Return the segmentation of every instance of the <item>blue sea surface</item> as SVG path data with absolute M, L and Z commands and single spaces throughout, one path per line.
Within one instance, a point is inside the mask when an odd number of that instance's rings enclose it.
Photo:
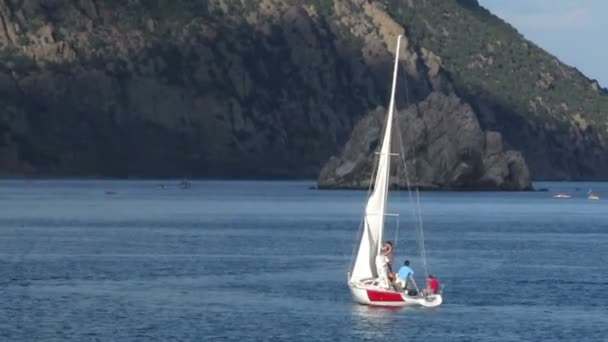
M 549 188 L 548 192 L 421 192 L 421 203 L 429 271 L 437 276 L 444 287 L 444 304 L 436 309 L 410 308 L 388 309 L 353 304 L 345 282 L 366 196 L 365 191 L 320 191 L 307 189 L 314 182 L 194 181 L 190 189 L 179 189 L 177 181 L 0 180 L 0 341 L 595 341 L 608 341 L 608 183 L 536 183 L 536 188 Z M 388 220 L 386 236 L 396 242 L 395 262 L 410 258 L 419 284 L 424 282 L 424 270 L 408 192 L 392 193 L 390 211 L 400 213 L 398 230 L 395 219 Z M 589 188 L 604 198 L 597 201 L 586 199 Z M 569 200 L 552 198 L 559 191 L 573 195 Z

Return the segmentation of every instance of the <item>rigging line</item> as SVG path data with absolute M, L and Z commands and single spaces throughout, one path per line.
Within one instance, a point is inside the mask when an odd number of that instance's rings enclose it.
M 401 147 L 401 159 L 403 167 L 404 174 L 406 182 L 406 186 L 408 191 L 408 196 L 411 204 L 412 216 L 415 222 L 414 226 L 415 230 L 418 230 L 418 225 L 416 224 L 418 217 L 416 210 L 416 203 L 414 200 L 412 193 L 410 180 L 408 171 L 405 159 L 405 154 L 403 150 L 403 140 L 401 130 L 397 129 L 399 139 L 399 143 Z
M 417 186 L 415 187 L 416 193 L 416 210 L 418 219 L 417 221 L 418 225 L 419 241 L 419 245 L 425 276 L 428 276 L 428 266 L 426 249 L 425 244 L 423 220 L 422 216 L 420 200 L 419 187 Z M 417 181 L 416 166 L 416 150 L 414 146 L 413 150 L 414 168 L 414 175 Z M 417 118 L 421 116 L 420 109 L 417 102 L 415 106 Z M 406 97 L 408 96 L 406 93 Z M 406 84 L 407 87 L 407 81 Z
M 398 199 L 398 203 L 401 203 L 403 195 L 401 193 L 401 188 L 399 180 L 399 170 L 398 168 L 396 169 L 397 173 L 397 179 L 395 185 L 397 192 Z M 399 230 L 400 224 L 399 220 L 399 216 L 397 216 L 396 222 L 395 233 L 394 246 L 395 250 L 397 249 Z M 397 120 L 398 111 L 394 110 L 393 112 L 394 116 L 395 127 L 398 131 L 400 128 L 398 124 L 398 118 Z M 395 146 L 391 144 L 391 148 L 394 150 Z M 402 150 L 402 147 L 400 143 L 399 150 Z M 398 210 L 395 211 L 399 212 Z M 389 185 L 390 187 L 390 182 Z
M 415 209 L 417 217 L 417 225 L 419 237 L 419 247 L 424 270 L 426 276 L 428 276 L 428 268 L 427 255 L 426 251 L 424 233 L 424 229 L 420 199 L 419 187 L 416 184 L 415 188 L 416 202 Z M 416 152 L 414 147 L 413 152 L 414 165 L 416 165 Z M 416 111 L 419 116 L 419 108 L 416 104 Z M 414 167 L 414 174 L 416 171 L 416 167 Z M 418 176 L 415 174 L 416 180 Z
M 419 187 L 417 186 L 415 187 L 416 199 L 416 206 L 418 230 L 419 238 L 419 246 L 423 265 L 425 274 L 425 276 L 428 276 L 428 269 L 427 256 L 425 244 L 424 232 L 424 228 L 420 200 Z M 414 158 L 414 165 L 416 165 L 416 154 L 415 147 L 413 152 Z M 419 108 L 416 103 L 416 108 L 417 114 L 419 117 Z M 414 166 L 414 172 L 416 172 L 416 168 Z
M 399 232 L 399 216 L 397 216 L 396 219 L 395 237 L 394 242 L 394 250 L 398 249 L 397 248 L 397 244 Z
M 420 240 L 420 245 L 421 253 L 425 275 L 426 276 L 428 276 L 427 258 L 425 245 L 423 225 L 423 218 L 422 218 L 420 201 L 419 190 L 417 186 L 416 188 L 416 196 L 418 212 L 418 220 L 420 228 L 419 230 Z
M 424 240 L 423 224 L 420 203 L 420 198 L 418 186 L 415 186 L 416 194 L 416 201 L 414 206 L 413 204 L 413 214 L 415 222 L 415 227 L 419 236 L 419 248 L 423 265 L 425 276 L 428 276 L 428 271 L 426 251 Z M 397 129 L 399 136 L 401 148 L 403 165 L 406 177 L 406 180 L 411 203 L 414 204 L 410 188 L 411 187 L 406 165 L 401 130 Z M 407 79 L 407 73 L 406 71 L 404 77 L 406 104 L 406 109 L 409 104 L 409 89 Z M 416 157 L 416 150 L 415 145 L 412 148 L 414 171 L 413 178 L 417 182 L 416 166 L 417 162 Z M 416 117 L 420 117 L 420 111 L 418 103 L 415 103 Z

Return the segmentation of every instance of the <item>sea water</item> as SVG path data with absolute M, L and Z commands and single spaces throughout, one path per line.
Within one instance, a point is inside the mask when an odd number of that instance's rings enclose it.
M 608 341 L 608 184 L 596 183 L 536 183 L 536 188 L 548 188 L 549 192 L 423 192 L 419 195 L 427 262 L 425 266 L 413 209 L 407 191 L 391 194 L 390 211 L 401 215 L 388 219 L 386 237 L 396 243 L 395 264 L 410 259 L 420 285 L 426 271 L 435 274 L 444 287 L 444 304 L 437 309 L 409 308 L 391 309 L 362 306 L 353 303 L 345 283 L 366 195 L 364 191 L 309 191 L 311 182 L 194 181 L 190 189 L 180 189 L 178 181 L 81 181 L 10 180 L 0 182 L 0 341 L 520 341 Z M 595 201 L 586 198 L 589 188 L 605 198 Z M 569 192 L 571 199 L 553 199 L 557 192 Z

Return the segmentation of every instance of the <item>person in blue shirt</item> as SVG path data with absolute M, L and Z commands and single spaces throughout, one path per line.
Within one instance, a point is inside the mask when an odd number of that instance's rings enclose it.
M 410 269 L 410 264 L 409 260 L 405 260 L 403 266 L 401 266 L 397 273 L 397 281 L 403 290 L 405 291 L 407 290 L 410 283 L 414 285 L 414 288 L 417 288 L 413 276 L 414 272 L 411 267 Z

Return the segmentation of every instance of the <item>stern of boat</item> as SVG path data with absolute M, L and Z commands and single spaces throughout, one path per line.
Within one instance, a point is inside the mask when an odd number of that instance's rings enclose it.
M 431 294 L 433 295 L 428 295 L 420 298 L 419 300 L 418 298 L 418 304 L 425 307 L 436 307 L 442 304 L 443 300 L 442 295 L 440 294 Z

